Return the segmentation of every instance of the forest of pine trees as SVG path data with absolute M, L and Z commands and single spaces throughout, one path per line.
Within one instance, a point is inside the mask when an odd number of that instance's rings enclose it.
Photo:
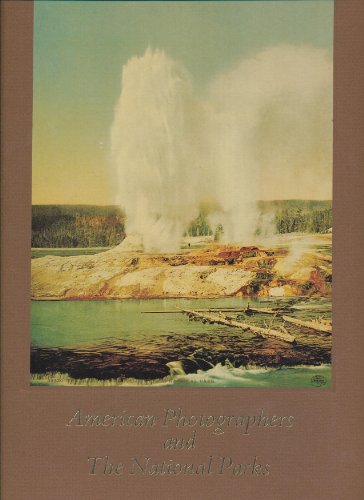
M 106 247 L 118 245 L 125 237 L 124 214 L 118 207 L 111 206 L 34 205 L 32 209 L 32 248 L 65 248 Z M 272 214 L 276 233 L 302 232 L 307 233 L 326 233 L 332 226 L 332 207 L 330 201 L 313 201 L 291 200 L 288 201 L 259 202 L 259 208 L 262 213 Z M 224 232 L 221 224 L 215 231 L 215 235 L 208 223 L 206 209 L 186 228 L 185 235 L 192 236 L 203 236 L 214 235 L 214 239 L 219 239 L 219 235 Z
M 33 206 L 32 221 L 32 248 L 64 248 L 87 247 L 103 247 L 114 246 L 120 243 L 125 237 L 124 224 L 124 216 L 120 210 L 116 207 L 71 206 Z

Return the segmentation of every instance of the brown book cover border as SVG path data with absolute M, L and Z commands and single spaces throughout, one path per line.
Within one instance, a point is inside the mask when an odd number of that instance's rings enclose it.
M 247 498 L 282 500 L 359 500 L 364 494 L 362 467 L 364 433 L 360 426 L 364 409 L 362 363 L 364 351 L 364 309 L 362 302 L 364 267 L 362 263 L 364 243 L 363 217 L 364 207 L 364 94 L 364 2 L 360 0 L 335 0 L 334 81 L 334 227 L 333 235 L 334 281 L 333 312 L 334 336 L 333 368 L 334 384 L 330 389 L 198 389 L 29 387 L 31 168 L 33 4 L 29 1 L 7 1 L 1 4 L 1 151 L 2 173 L 1 198 L 1 321 L 2 331 L 1 354 L 2 404 L 2 499 L 7 500 L 103 499 L 108 498 L 164 500 L 169 499 Z M 192 460 L 203 461 L 211 454 L 218 456 L 229 455 L 243 462 L 255 455 L 272 465 L 272 472 L 268 478 L 210 477 L 89 477 L 87 456 L 108 454 L 116 459 L 134 456 L 152 456 L 156 461 L 166 459 L 160 443 L 170 434 L 161 428 L 148 431 L 68 428 L 64 425 L 78 407 L 89 413 L 109 413 L 124 409 L 130 412 L 160 414 L 164 407 L 182 407 L 186 414 L 254 414 L 262 408 L 268 414 L 295 415 L 295 427 L 289 432 L 256 433 L 246 437 L 227 432 L 221 439 L 202 432 Z

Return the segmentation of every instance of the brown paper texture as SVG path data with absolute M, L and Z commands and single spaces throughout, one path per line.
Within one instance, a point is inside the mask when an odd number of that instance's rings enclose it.
M 360 499 L 364 493 L 360 465 L 363 455 L 363 434 L 359 428 L 363 406 L 361 376 L 361 355 L 363 350 L 361 297 L 363 273 L 361 261 L 363 239 L 362 224 L 363 160 L 362 57 L 364 8 L 361 2 L 354 0 L 337 1 L 335 5 L 334 36 L 333 230 L 333 327 L 332 384 L 327 388 L 147 387 L 38 387 L 29 385 L 30 312 L 31 206 L 32 167 L 33 3 L 19 1 L 2 3 L 2 114 L 2 245 L 1 249 L 2 283 L 2 495 L 3 499 L 114 498 L 140 498 L 163 499 L 175 498 L 246 497 L 277 499 Z M 187 415 L 256 415 L 260 414 L 294 416 L 294 425 L 290 428 L 255 429 L 247 435 L 228 429 L 221 437 L 201 429 L 196 432 L 196 449 L 167 453 L 162 444 L 175 433 L 190 439 L 192 433 L 158 425 L 152 428 L 79 427 L 66 425 L 78 409 L 93 415 L 118 414 L 155 415 L 159 418 L 167 408 L 180 409 Z M 222 457 L 230 457 L 237 463 L 257 462 L 270 464 L 270 475 L 234 475 L 231 468 L 225 474 L 164 476 L 120 474 L 90 474 L 89 457 L 108 455 L 114 463 L 135 457 L 150 457 L 158 463 L 171 458 L 176 462 L 207 463 L 211 455 L 217 469 Z

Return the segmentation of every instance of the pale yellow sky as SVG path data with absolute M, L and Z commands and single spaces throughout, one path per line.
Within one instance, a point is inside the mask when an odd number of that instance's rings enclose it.
M 266 47 L 278 44 L 306 44 L 332 52 L 333 22 L 333 1 L 185 2 L 139 2 L 69 1 L 65 2 L 35 1 L 34 28 L 33 186 L 33 204 L 94 204 L 107 205 L 115 203 L 112 172 L 110 164 L 110 133 L 116 102 L 120 94 L 122 66 L 132 57 L 143 53 L 148 45 L 163 49 L 172 58 L 183 63 L 193 77 L 193 86 L 197 94 L 203 95 L 210 80 L 243 57 L 247 57 Z

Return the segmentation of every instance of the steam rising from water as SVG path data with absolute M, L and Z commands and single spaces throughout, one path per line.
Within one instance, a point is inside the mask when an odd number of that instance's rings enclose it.
M 263 223 L 257 207 L 258 199 L 331 198 L 332 132 L 332 62 L 324 50 L 307 47 L 280 46 L 264 50 L 252 58 L 243 60 L 230 70 L 218 76 L 210 85 L 202 99 L 194 97 L 191 80 L 187 70 L 180 64 L 172 60 L 162 51 L 148 48 L 143 56 L 132 58 L 123 68 L 121 94 L 115 110 L 115 116 L 111 134 L 112 158 L 117 175 L 118 202 L 126 211 L 128 235 L 137 234 L 142 240 L 145 250 L 175 251 L 179 248 L 182 235 L 188 224 L 199 213 L 200 205 L 207 200 L 213 201 L 215 212 L 210 214 L 211 225 L 223 223 L 225 239 L 229 242 L 253 243 L 258 222 Z

